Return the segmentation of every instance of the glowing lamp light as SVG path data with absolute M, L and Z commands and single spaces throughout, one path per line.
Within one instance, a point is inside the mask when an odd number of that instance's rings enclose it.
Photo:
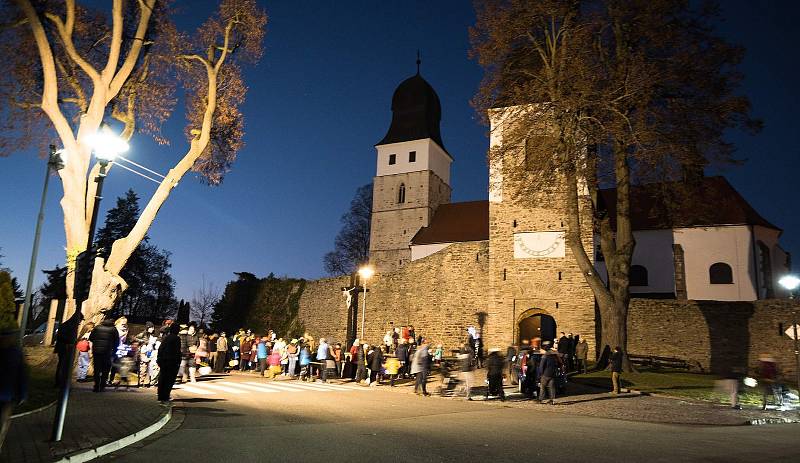
M 358 271 L 358 274 L 363 278 L 368 279 L 372 276 L 373 276 L 375 272 L 373 268 L 369 266 L 363 266 L 365 267 L 361 267 Z
M 101 163 L 106 163 L 113 162 L 116 157 L 120 154 L 129 150 L 129 144 L 115 134 L 108 125 L 103 124 L 97 132 L 86 137 L 86 141 L 91 146 L 96 157 Z
M 784 288 L 789 291 L 794 291 L 800 284 L 800 278 L 794 275 L 786 275 L 779 279 L 779 284 Z

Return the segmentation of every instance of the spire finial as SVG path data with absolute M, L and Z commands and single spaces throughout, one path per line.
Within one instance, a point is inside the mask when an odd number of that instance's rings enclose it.
M 418 48 L 417 53 L 417 57 L 416 61 L 417 69 L 417 75 L 421 74 L 420 73 L 420 63 L 421 65 L 420 52 Z

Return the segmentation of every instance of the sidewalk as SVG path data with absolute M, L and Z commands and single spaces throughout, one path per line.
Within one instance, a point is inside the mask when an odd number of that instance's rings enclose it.
M 0 456 L 0 461 L 19 462 L 50 462 L 115 441 L 135 433 L 153 424 L 165 415 L 168 409 L 157 403 L 155 389 L 144 389 L 116 390 L 112 387 L 101 393 L 92 393 L 90 383 L 74 384 L 70 397 L 62 441 L 57 443 L 48 442 L 55 414 L 55 407 L 13 419 Z

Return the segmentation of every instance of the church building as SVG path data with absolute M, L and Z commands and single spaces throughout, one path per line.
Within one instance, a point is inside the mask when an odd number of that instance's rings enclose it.
M 359 281 L 357 275 L 310 281 L 301 300 L 299 318 L 307 329 L 348 342 L 358 338 L 377 343 L 392 328 L 411 324 L 420 332 L 449 350 L 461 347 L 468 325 L 482 328 L 485 346 L 504 346 L 535 337 L 551 339 L 562 331 L 580 334 L 594 350 L 600 332 L 595 299 L 565 242 L 565 217 L 553 204 L 521 204 L 515 201 L 509 185 L 492 181 L 486 199 L 451 203 L 451 168 L 458 154 L 448 151 L 440 130 L 442 108 L 435 90 L 418 72 L 399 84 L 391 99 L 392 118 L 387 132 L 377 144 L 370 240 L 370 262 L 377 273 L 367 282 Z M 704 201 L 714 206 L 699 214 L 686 203 L 666 215 L 647 184 L 633 187 L 632 220 L 636 244 L 631 271 L 631 291 L 634 301 L 657 301 L 666 312 L 705 317 L 708 333 L 695 361 L 701 365 L 713 365 L 714 348 L 708 344 L 712 325 L 725 316 L 708 316 L 707 301 L 755 302 L 788 296 L 777 286 L 777 279 L 790 270 L 789 255 L 779 246 L 780 229 L 764 218 L 722 177 L 705 177 L 701 185 Z M 586 196 L 581 206 L 581 237 L 598 273 L 605 279 L 606 271 Z M 490 113 L 490 148 L 502 145 L 502 125 L 510 122 Z M 652 344 L 640 325 L 628 329 L 635 349 L 648 350 Z M 660 321 L 649 304 L 632 303 L 632 315 Z M 600 190 L 600 203 L 614 216 L 615 190 Z M 755 310 L 759 317 L 775 313 L 769 308 Z M 741 328 L 752 312 L 735 322 Z M 363 283 L 367 283 L 366 303 L 362 301 Z M 764 326 L 769 333 L 784 325 Z M 728 309 L 715 306 L 715 314 Z

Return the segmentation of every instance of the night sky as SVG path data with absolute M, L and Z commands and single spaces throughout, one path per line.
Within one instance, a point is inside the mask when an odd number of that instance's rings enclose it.
M 452 166 L 453 201 L 483 199 L 487 196 L 486 132 L 469 103 L 481 79 L 481 69 L 468 58 L 468 28 L 474 21 L 471 1 L 426 2 L 315 2 L 266 2 L 269 19 L 264 59 L 244 74 L 249 90 L 243 112 L 246 118 L 246 145 L 221 187 L 208 187 L 190 175 L 174 190 L 149 232 L 153 243 L 171 252 L 178 297 L 189 298 L 204 278 L 220 288 L 239 271 L 313 278 L 324 276 L 322 256 L 331 249 L 340 221 L 357 187 L 370 182 L 375 171 L 375 143 L 384 136 L 391 118 L 390 104 L 393 91 L 400 82 L 415 73 L 416 49 L 422 53 L 422 75 L 436 89 L 442 103 L 442 135 L 446 147 L 456 160 Z M 800 257 L 800 219 L 797 214 L 800 191 L 797 174 L 798 92 L 794 84 L 799 73 L 793 32 L 800 8 L 794 3 L 725 1 L 720 31 L 726 38 L 747 48 L 745 93 L 752 99 L 755 116 L 764 120 L 765 128 L 758 136 L 730 133 L 746 165 L 723 173 L 765 218 L 785 230 L 781 240 L 784 249 Z M 0 244 L 3 263 L 25 284 L 45 162 L 33 152 L 19 152 L 0 160 Z M 173 146 L 160 147 L 142 135 L 133 138 L 127 157 L 162 173 L 187 149 L 182 134 L 183 115 L 178 111 L 165 131 Z M 59 181 L 52 177 L 38 267 L 51 268 L 64 262 L 64 244 Z M 146 201 L 156 185 L 120 169 L 113 169 L 105 183 L 104 211 L 130 187 Z M 192 9 L 179 23 L 186 28 L 195 27 L 217 2 L 209 0 L 191 0 Z

